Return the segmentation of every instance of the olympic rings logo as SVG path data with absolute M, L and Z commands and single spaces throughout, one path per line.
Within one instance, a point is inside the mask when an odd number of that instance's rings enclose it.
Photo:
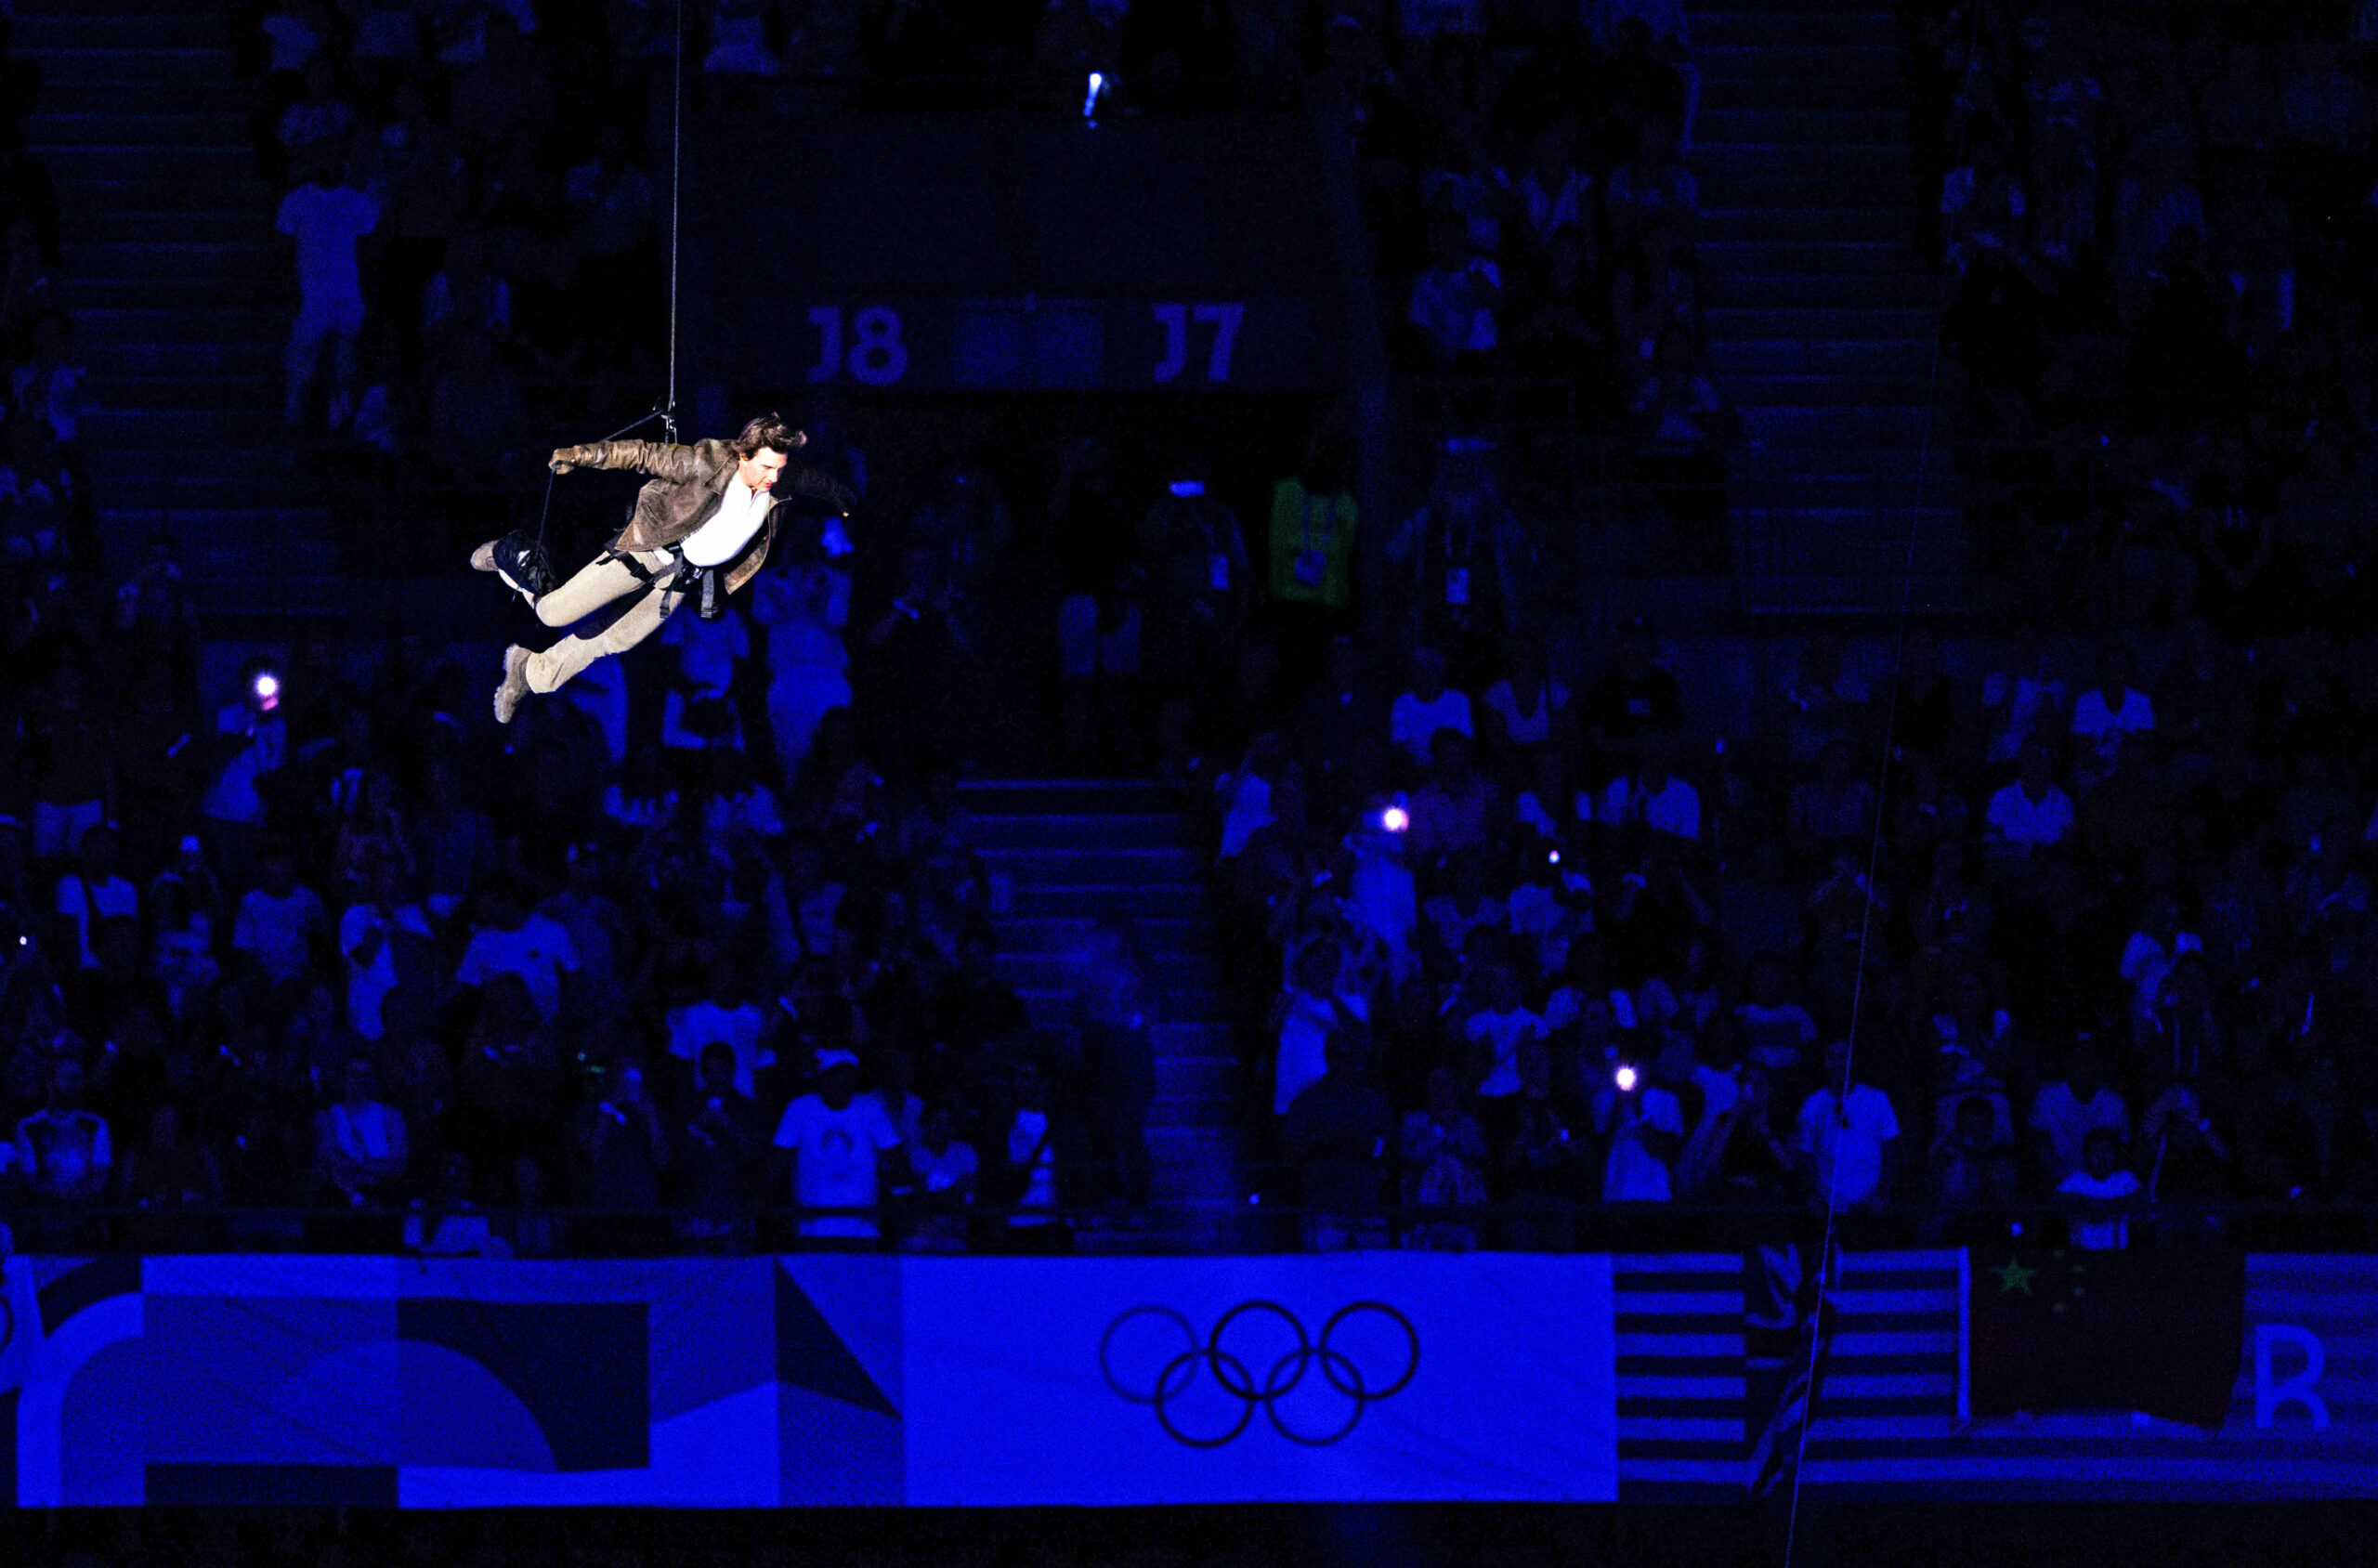
M 1248 1300 L 1224 1313 L 1201 1342 L 1180 1312 L 1147 1304 L 1126 1311 L 1108 1326 L 1100 1344 L 1101 1369 L 1111 1389 L 1128 1403 L 1150 1406 L 1164 1432 L 1191 1448 L 1212 1449 L 1228 1444 L 1247 1430 L 1259 1405 L 1280 1436 L 1301 1446 L 1319 1447 L 1338 1443 L 1352 1431 L 1369 1404 L 1394 1396 L 1411 1382 L 1418 1368 L 1419 1348 L 1416 1329 L 1401 1311 L 1376 1301 L 1355 1301 L 1333 1313 L 1315 1339 L 1287 1308 L 1270 1300 Z M 1183 1348 L 1169 1356 L 1144 1386 L 1125 1384 L 1113 1365 L 1117 1336 L 1141 1318 L 1177 1327 Z M 1332 1345 L 1333 1335 L 1357 1315 L 1382 1320 L 1405 1341 L 1401 1368 L 1392 1379 L 1365 1377 L 1351 1355 Z M 1300 1431 L 1282 1417 L 1281 1404 L 1316 1365 L 1326 1386 L 1350 1403 L 1343 1421 L 1324 1431 Z M 1220 1432 L 1203 1434 L 1184 1430 L 1173 1410 L 1203 1372 L 1209 1373 L 1222 1397 L 1238 1405 L 1237 1416 Z M 1244 1356 L 1253 1355 L 1261 1365 L 1262 1352 L 1242 1342 L 1235 1352 L 1223 1342 L 1235 1324 L 1275 1317 L 1293 1335 L 1294 1346 L 1276 1356 L 1259 1382 Z

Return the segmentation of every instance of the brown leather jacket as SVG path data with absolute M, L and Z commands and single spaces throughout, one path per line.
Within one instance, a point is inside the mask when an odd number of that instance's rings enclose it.
M 690 445 L 617 439 L 568 449 L 555 454 L 559 460 L 580 467 L 636 471 L 651 477 L 640 490 L 629 523 L 608 545 L 613 551 L 636 553 L 679 543 L 710 519 L 736 471 L 738 460 L 728 442 L 707 438 Z M 789 468 L 784 477 L 793 493 L 824 500 L 846 512 L 852 498 L 847 489 L 818 469 Z M 763 566 L 777 529 L 777 506 L 772 506 L 758 540 L 732 567 L 725 582 L 729 593 L 740 589 Z

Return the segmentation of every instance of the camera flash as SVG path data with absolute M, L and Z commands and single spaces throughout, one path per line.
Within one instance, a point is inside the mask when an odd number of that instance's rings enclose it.
M 1614 1080 L 1617 1088 L 1623 1092 L 1630 1091 L 1637 1086 L 1638 1077 L 1636 1069 L 1630 1065 L 1621 1065 L 1615 1071 Z
M 1403 806 L 1389 806 L 1382 813 L 1381 821 L 1382 827 L 1391 833 L 1402 833 L 1407 830 L 1410 825 L 1409 813 Z

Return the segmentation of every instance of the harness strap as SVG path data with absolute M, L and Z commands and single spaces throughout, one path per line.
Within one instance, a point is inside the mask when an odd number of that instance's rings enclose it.
M 666 578 L 646 566 L 635 553 L 615 548 L 608 552 L 605 558 L 620 563 L 641 582 L 649 585 L 658 584 L 665 595 L 683 596 L 705 570 L 687 562 L 679 544 L 663 547 L 673 558 L 673 566 L 663 568 Z

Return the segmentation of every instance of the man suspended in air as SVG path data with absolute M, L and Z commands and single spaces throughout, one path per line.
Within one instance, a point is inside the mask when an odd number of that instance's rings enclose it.
M 506 648 L 493 708 L 498 723 L 510 724 L 524 695 L 552 693 L 597 659 L 623 652 L 650 636 L 689 595 L 706 619 L 724 613 L 725 597 L 747 583 L 764 563 L 777 529 L 775 490 L 805 437 L 773 412 L 752 419 L 733 440 L 704 439 L 691 445 L 619 439 L 555 450 L 548 465 L 558 475 L 580 467 L 635 471 L 648 476 L 626 526 L 592 562 L 557 585 L 541 542 L 521 530 L 479 546 L 471 558 L 475 568 L 497 573 L 527 600 L 546 627 L 568 627 L 618 599 L 634 598 L 600 629 L 568 636 L 539 653 L 516 645 Z M 815 468 L 800 467 L 790 477 L 791 493 L 823 501 L 845 517 L 856 500 L 848 487 Z M 829 554 L 843 554 L 850 547 L 835 518 L 825 534 Z

